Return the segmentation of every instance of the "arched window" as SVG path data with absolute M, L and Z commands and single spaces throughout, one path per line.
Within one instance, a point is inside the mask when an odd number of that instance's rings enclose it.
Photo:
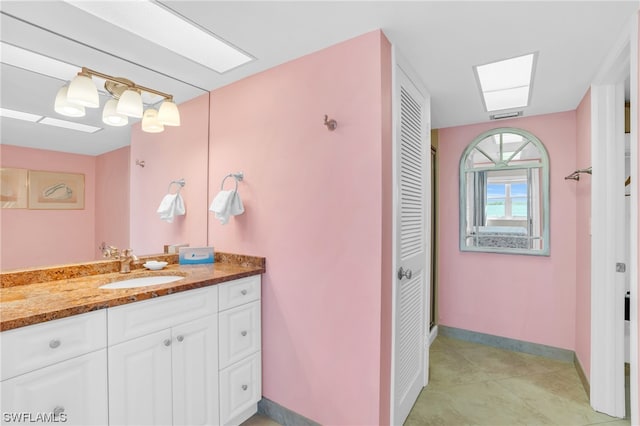
M 474 251 L 542 255 L 549 255 L 549 161 L 547 152 L 541 141 L 532 134 L 524 130 L 512 128 L 498 128 L 486 132 L 476 137 L 463 153 L 460 163 L 460 249 L 464 251 Z

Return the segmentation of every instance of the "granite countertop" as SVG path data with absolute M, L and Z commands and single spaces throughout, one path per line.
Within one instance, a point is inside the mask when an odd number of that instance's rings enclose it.
M 88 312 L 208 286 L 265 272 L 265 258 L 221 253 L 216 253 L 215 263 L 199 265 L 178 265 L 176 255 L 149 256 L 145 259 L 167 260 L 170 264 L 164 269 L 159 271 L 149 271 L 138 265 L 128 275 L 115 272 L 119 266 L 119 261 L 105 261 L 36 270 L 27 270 L 0 274 L 0 332 L 20 327 Z M 177 275 L 185 278 L 171 283 L 143 287 L 122 289 L 99 289 L 102 285 L 116 281 L 154 275 Z

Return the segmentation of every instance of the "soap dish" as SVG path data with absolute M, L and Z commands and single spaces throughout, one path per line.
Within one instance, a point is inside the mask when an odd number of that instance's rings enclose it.
M 160 270 L 167 266 L 168 262 L 160 261 L 148 261 L 142 265 L 144 266 L 144 267 L 150 270 Z

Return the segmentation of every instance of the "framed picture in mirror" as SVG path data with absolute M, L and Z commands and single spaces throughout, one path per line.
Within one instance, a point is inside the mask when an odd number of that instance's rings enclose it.
M 27 208 L 28 180 L 28 169 L 12 168 L 0 168 L 0 204 L 1 208 Z
M 28 209 L 84 209 L 84 174 L 54 172 L 29 170 L 28 177 L 29 186 Z

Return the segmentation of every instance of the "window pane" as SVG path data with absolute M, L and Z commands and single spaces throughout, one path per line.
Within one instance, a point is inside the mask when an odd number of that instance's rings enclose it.
M 525 183 L 514 183 L 512 184 L 511 185 L 511 196 L 514 197 L 527 197 L 527 184 Z
M 523 198 L 520 197 L 516 198 L 512 198 L 512 202 L 511 206 L 512 212 L 512 217 L 527 217 L 527 198 L 525 197 Z
M 487 184 L 487 197 L 489 198 L 500 197 L 504 198 L 506 195 L 506 185 L 504 184 L 498 184 L 491 183 Z
M 486 211 L 486 215 L 489 217 L 505 217 L 505 198 L 491 198 L 487 200 Z

